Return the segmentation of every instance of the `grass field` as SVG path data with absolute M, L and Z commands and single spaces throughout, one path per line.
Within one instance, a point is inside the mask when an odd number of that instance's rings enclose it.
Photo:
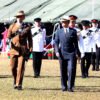
M 82 79 L 81 76 L 80 67 L 78 63 L 77 68 L 77 73 L 75 85 L 76 85 L 75 90 L 76 91 L 72 93 L 66 92 L 62 92 L 61 90 L 60 77 L 60 73 L 58 60 L 43 60 L 42 68 L 41 73 L 41 77 L 37 79 L 33 77 L 32 60 L 30 60 L 27 64 L 26 62 L 26 67 L 23 84 L 23 89 L 22 91 L 18 91 L 13 89 L 13 80 L 10 69 L 9 63 L 9 59 L 6 58 L 8 57 L 3 56 L 1 57 L 0 55 L 0 100 L 100 100 L 100 71 L 96 72 L 97 71 L 91 71 L 91 69 L 90 67 L 89 78 L 85 79 Z

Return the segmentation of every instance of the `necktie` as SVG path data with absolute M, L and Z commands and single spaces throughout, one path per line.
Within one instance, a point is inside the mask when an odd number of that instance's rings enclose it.
M 64 29 L 65 35 L 67 33 L 67 29 L 65 27 Z

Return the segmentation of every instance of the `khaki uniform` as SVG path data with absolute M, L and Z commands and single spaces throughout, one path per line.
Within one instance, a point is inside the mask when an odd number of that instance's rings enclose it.
M 11 43 L 10 56 L 11 54 L 10 58 L 11 57 L 10 59 L 12 74 L 14 78 L 14 85 L 18 86 L 22 86 L 22 82 L 24 73 L 25 65 L 25 56 L 24 58 L 23 53 L 27 48 L 31 49 L 32 47 L 32 39 L 30 30 L 30 26 L 26 24 L 22 23 L 22 25 L 20 25 L 17 23 L 13 23 L 9 28 L 7 36 L 7 38 L 10 38 L 11 39 Z M 19 30 L 22 30 L 20 33 Z

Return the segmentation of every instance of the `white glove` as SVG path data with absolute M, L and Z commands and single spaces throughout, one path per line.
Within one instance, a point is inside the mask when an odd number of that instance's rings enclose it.
M 84 53 L 81 53 L 81 58 L 82 58 L 86 55 Z
M 59 53 L 57 51 L 56 56 L 59 57 Z
M 48 51 L 45 47 L 43 50 L 47 52 Z
M 51 45 L 54 45 L 55 41 L 53 39 L 51 42 Z

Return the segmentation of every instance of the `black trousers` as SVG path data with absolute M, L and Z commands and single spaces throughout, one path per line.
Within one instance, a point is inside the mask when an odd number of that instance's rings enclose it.
M 32 52 L 33 56 L 33 66 L 34 76 L 40 76 L 41 67 L 42 61 L 43 52 Z
M 98 48 L 97 46 L 96 51 L 96 69 L 100 70 L 99 69 L 99 65 L 100 59 L 100 47 Z
M 96 53 L 94 52 L 91 53 L 91 58 L 92 70 L 95 70 L 96 58 Z
M 88 72 L 91 62 L 91 53 L 85 53 L 85 55 L 82 59 L 81 57 L 81 67 L 82 77 L 88 77 Z
M 66 88 L 71 89 L 73 88 L 75 83 L 76 69 L 76 57 L 74 53 L 73 55 L 71 55 L 69 59 L 59 59 L 60 65 L 61 78 L 61 82 L 62 90 L 64 89 L 68 89 Z M 67 83 L 68 83 L 68 84 L 67 85 Z

